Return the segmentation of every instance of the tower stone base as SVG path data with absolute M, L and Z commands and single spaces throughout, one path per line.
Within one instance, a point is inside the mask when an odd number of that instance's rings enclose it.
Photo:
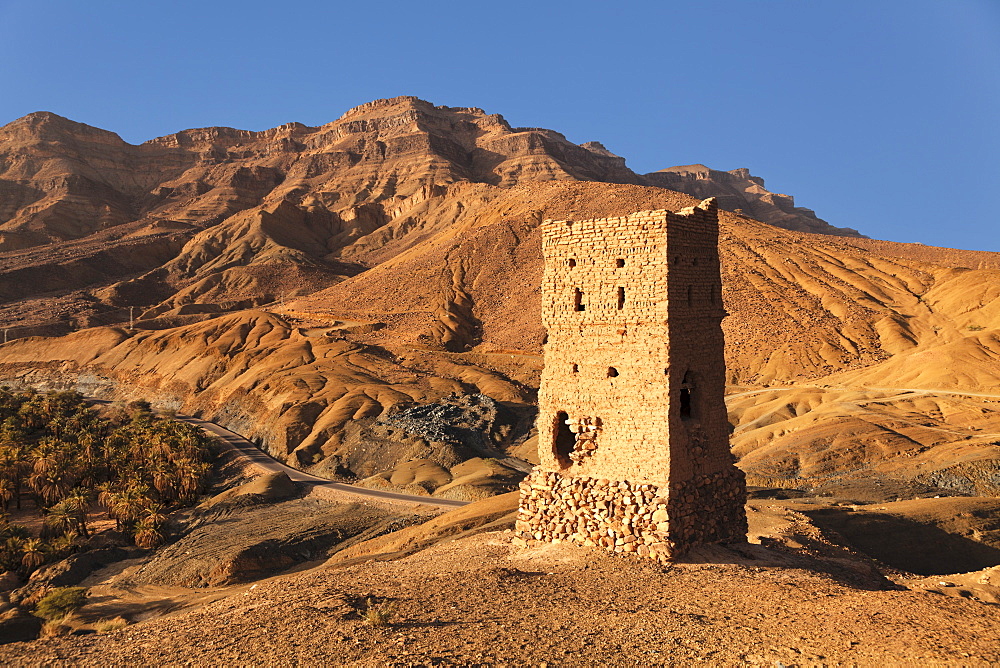
M 664 486 L 647 482 L 638 483 L 574 476 L 564 476 L 556 472 L 535 469 L 520 485 L 521 499 L 516 529 L 523 539 L 551 542 L 567 541 L 586 546 L 595 546 L 619 553 L 632 553 L 665 563 L 680 555 L 693 545 L 708 543 L 745 542 L 748 528 L 744 508 L 746 491 L 744 474 L 734 466 L 720 472 L 697 477 L 685 482 Z

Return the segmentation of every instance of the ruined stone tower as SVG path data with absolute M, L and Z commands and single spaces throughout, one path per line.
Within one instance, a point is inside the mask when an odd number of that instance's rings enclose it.
M 729 449 L 727 413 L 724 401 L 725 372 L 717 207 L 714 198 L 678 212 L 649 211 L 616 218 L 576 221 L 545 221 L 541 227 L 545 267 L 542 285 L 542 315 L 547 334 L 539 399 L 539 464 L 521 486 L 521 502 L 517 528 L 524 539 L 570 541 L 667 560 L 698 543 L 745 541 L 746 529 L 744 476 L 734 465 Z

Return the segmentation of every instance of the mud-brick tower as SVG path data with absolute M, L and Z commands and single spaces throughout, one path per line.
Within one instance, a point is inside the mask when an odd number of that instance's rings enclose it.
M 542 287 L 542 315 L 547 334 L 539 399 L 539 464 L 522 484 L 518 529 L 522 538 L 547 541 L 565 540 L 669 561 L 694 544 L 746 541 L 745 483 L 730 454 L 724 392 L 725 372 L 717 207 L 714 198 L 678 212 L 649 211 L 616 218 L 575 221 L 546 221 L 541 225 L 545 266 Z

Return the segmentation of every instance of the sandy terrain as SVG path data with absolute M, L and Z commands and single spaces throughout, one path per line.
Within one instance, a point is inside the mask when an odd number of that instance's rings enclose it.
M 761 501 L 753 502 L 751 544 L 738 549 L 704 548 L 668 568 L 571 545 L 513 546 L 509 531 L 486 532 L 437 542 L 402 559 L 396 549 L 408 540 L 387 537 L 354 548 L 354 557 L 231 590 L 228 597 L 209 603 L 215 592 L 204 594 L 203 607 L 131 626 L 108 635 L 59 638 L 0 647 L 0 658 L 14 666 L 71 662 L 76 665 L 171 665 L 185 663 L 388 665 L 661 665 L 704 661 L 714 665 L 815 665 L 949 662 L 953 664 L 980 665 L 1000 661 L 1000 608 L 957 594 L 965 580 L 982 580 L 982 574 L 921 579 L 892 572 L 887 580 L 863 556 L 832 543 L 805 516 L 779 503 Z M 368 598 L 395 611 L 386 627 L 368 626 L 359 618 Z M 439 517 L 437 527 L 468 525 L 476 510 L 470 506 Z M 478 504 L 479 513 L 489 517 L 513 505 L 502 498 Z

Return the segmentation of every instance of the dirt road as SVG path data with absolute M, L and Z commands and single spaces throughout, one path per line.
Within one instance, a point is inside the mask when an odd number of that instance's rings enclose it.
M 237 451 L 261 472 L 285 472 L 292 481 L 318 487 L 326 488 L 342 493 L 392 503 L 418 504 L 439 508 L 453 508 L 467 505 L 467 501 L 433 498 L 365 488 L 331 481 L 327 479 L 311 475 L 283 464 L 263 452 L 252 442 L 240 435 L 217 424 L 191 416 L 178 414 L 174 418 L 199 427 L 216 438 L 227 447 Z M 107 404 L 112 402 L 91 398 L 87 399 L 93 403 Z
M 197 426 L 218 439 L 227 446 L 240 452 L 242 456 L 248 459 L 259 469 L 269 472 L 284 472 L 295 482 L 331 489 L 340 492 L 382 501 L 426 505 L 441 508 L 452 508 L 467 505 L 466 501 L 439 499 L 380 490 L 373 490 L 336 482 L 308 474 L 283 464 L 270 457 L 249 440 L 217 424 L 186 415 L 177 415 L 176 419 L 184 421 Z

